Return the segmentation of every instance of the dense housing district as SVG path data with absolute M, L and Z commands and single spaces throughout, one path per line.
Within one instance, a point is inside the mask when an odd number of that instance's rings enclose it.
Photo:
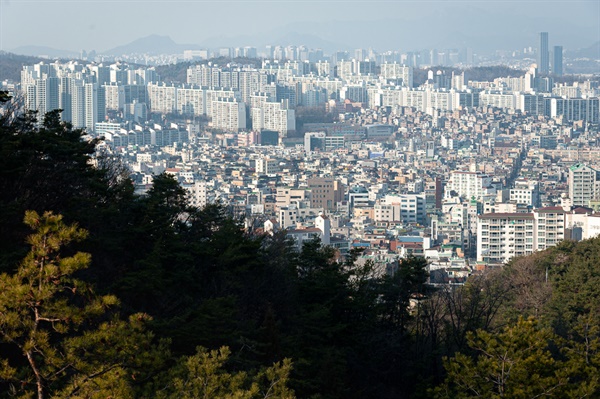
M 247 229 L 257 235 L 284 231 L 298 246 L 317 235 L 324 244 L 334 246 L 342 257 L 355 247 L 364 249 L 359 261 L 373 260 L 381 274 L 393 269 L 398 260 L 411 254 L 428 258 L 431 284 L 462 284 L 470 274 L 555 245 L 563 240 L 583 240 L 600 234 L 600 157 L 598 130 L 600 118 L 600 81 L 593 77 L 557 84 L 551 75 L 534 65 L 521 76 L 482 81 L 465 80 L 465 74 L 430 70 L 424 83 L 414 87 L 412 65 L 352 59 L 328 61 L 263 61 L 261 66 L 205 63 L 188 67 L 186 84 L 163 82 L 153 68 L 134 67 L 120 62 L 109 65 L 72 62 L 41 63 L 23 67 L 20 85 L 26 108 L 42 113 L 61 108 L 62 119 L 86 130 L 88 137 L 104 137 L 98 151 L 120 157 L 130 170 L 139 191 L 144 193 L 158 173 L 172 174 L 189 193 L 189 202 L 199 207 L 219 201 L 244 221 Z

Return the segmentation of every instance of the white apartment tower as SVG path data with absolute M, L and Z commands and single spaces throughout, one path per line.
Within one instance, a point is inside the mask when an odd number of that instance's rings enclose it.
M 205 114 L 206 110 L 205 109 L 206 94 L 204 90 L 198 87 L 188 87 L 186 88 L 178 88 L 176 95 L 176 104 L 177 112 L 182 115 L 197 116 Z
M 204 181 L 200 181 L 196 180 L 193 184 L 188 186 L 189 200 L 190 204 L 195 207 L 199 208 L 203 208 L 207 205 L 208 201 L 207 196 L 207 183 Z
M 295 130 L 295 111 L 291 109 L 286 108 L 283 103 L 270 102 L 264 101 L 260 108 L 252 108 L 251 114 L 253 130 L 268 130 L 280 132 L 284 135 L 291 131 Z
M 577 163 L 569 168 L 568 182 L 569 192 L 569 197 L 572 201 L 573 206 L 580 206 L 589 207 L 589 200 L 600 198 L 600 172 L 584 164 Z
M 453 191 L 457 193 L 460 197 L 467 199 L 473 199 L 471 198 L 479 199 L 485 194 L 489 193 L 492 180 L 490 176 L 479 172 L 454 171 L 450 173 L 450 178 L 445 189 L 446 190 L 445 197 L 450 197 L 450 193 Z
M 514 257 L 529 255 L 538 250 L 543 250 L 556 245 L 564 239 L 565 221 L 565 211 L 559 207 L 538 208 L 531 213 L 490 213 L 479 216 L 477 230 L 477 260 L 495 263 L 505 263 Z
M 212 108 L 211 112 L 212 124 L 213 128 L 221 129 L 225 131 L 236 132 L 246 128 L 246 109 L 244 103 L 232 98 L 223 98 L 212 102 Z
M 99 97 L 101 89 L 99 89 L 97 83 L 84 83 L 84 111 L 84 127 L 89 131 L 94 131 L 96 123 L 100 120 L 104 120 L 103 116 L 105 112 L 104 106 L 101 113 L 99 108 Z
M 413 88 L 413 68 L 409 66 L 402 65 L 395 63 L 385 63 L 381 65 L 381 76 L 386 79 L 402 79 L 402 86 L 404 87 Z
M 177 109 L 177 88 L 172 85 L 168 85 L 164 84 L 148 84 L 148 97 L 151 112 L 164 113 L 162 114 L 175 113 Z

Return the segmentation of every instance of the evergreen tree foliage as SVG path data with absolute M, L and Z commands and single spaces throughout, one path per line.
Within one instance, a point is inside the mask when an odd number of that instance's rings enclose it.
M 225 365 L 231 354 L 229 348 L 223 347 L 218 350 L 208 351 L 204 348 L 199 347 L 195 355 L 182 358 L 178 365 L 171 369 L 166 387 L 160 389 L 157 393 L 157 399 L 260 399 L 295 399 L 294 392 L 286 386 L 289 374 L 292 368 L 291 363 L 288 359 L 276 364 L 252 377 L 244 372 L 230 373 L 225 370 Z
M 109 394 L 121 397 L 132 397 L 135 383 L 130 376 L 147 373 L 143 369 L 152 358 L 156 350 L 150 345 L 153 335 L 144 331 L 143 322 L 147 317 L 142 314 L 132 315 L 129 321 L 121 321 L 108 315 L 109 310 L 119 303 L 114 295 L 96 295 L 92 287 L 76 277 L 78 272 L 90 265 L 90 254 L 77 252 L 69 256 L 63 256 L 64 247 L 86 237 L 87 233 L 75 225 L 66 225 L 60 216 L 47 212 L 40 216 L 34 211 L 28 211 L 24 221 L 34 232 L 27 240 L 31 248 L 15 274 L 0 274 L 0 339 L 7 349 L 19 354 L 21 358 L 3 358 L 0 378 L 10 383 L 7 391 L 26 397 L 104 397 Z
M 561 398 L 589 397 L 594 393 L 596 382 L 572 382 L 577 376 L 577 370 L 551 352 L 551 345 L 558 339 L 548 328 L 538 328 L 538 323 L 533 319 L 525 320 L 520 318 L 515 325 L 506 327 L 501 333 L 491 333 L 481 330 L 468 333 L 468 346 L 476 352 L 475 358 L 458 352 L 453 358 L 446 360 L 445 365 L 448 373 L 445 384 L 437 390 L 437 398 L 534 398 L 538 397 Z

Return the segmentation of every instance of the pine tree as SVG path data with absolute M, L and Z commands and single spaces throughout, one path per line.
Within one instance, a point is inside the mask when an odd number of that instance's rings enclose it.
M 119 304 L 117 298 L 111 295 L 96 296 L 92 287 L 76 277 L 77 273 L 89 266 L 91 258 L 87 253 L 77 252 L 69 256 L 62 256 L 66 245 L 85 239 L 87 232 L 76 225 L 65 225 L 62 216 L 47 212 L 41 216 L 33 211 L 27 211 L 24 222 L 35 231 L 27 240 L 31 249 L 14 274 L 0 274 L 0 341 L 7 349 L 4 354 L 15 354 L 0 358 L 0 381 L 5 381 L 8 393 L 40 399 L 47 397 L 133 397 L 137 373 L 139 379 L 151 362 L 159 362 L 164 346 L 152 347 L 152 335 L 144 331 L 145 316 L 141 314 L 133 315 L 128 322 L 109 315 L 109 310 Z
M 468 334 L 469 347 L 475 352 L 475 358 L 458 352 L 453 358 L 445 360 L 445 366 L 448 374 L 444 385 L 436 390 L 437 398 L 509 398 L 520 399 L 544 397 L 551 398 L 569 398 L 592 397 L 595 389 L 595 384 L 582 384 L 576 380 L 580 372 L 577 368 L 557 357 L 550 349 L 558 338 L 550 329 L 539 328 L 536 319 L 520 319 L 515 325 L 507 327 L 499 333 L 492 333 L 481 330 Z
M 230 373 L 225 370 L 225 366 L 232 352 L 227 347 L 223 347 L 218 350 L 208 351 L 200 346 L 195 355 L 182 358 L 178 365 L 172 368 L 168 377 L 168 381 L 163 388 L 157 391 L 157 399 L 260 399 L 295 399 L 294 392 L 286 386 L 292 366 L 289 359 L 285 359 L 251 377 L 245 372 L 238 372 Z

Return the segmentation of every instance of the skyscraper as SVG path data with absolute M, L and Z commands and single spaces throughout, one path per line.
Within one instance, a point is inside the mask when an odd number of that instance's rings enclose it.
M 538 50 L 538 69 L 539 73 L 543 74 L 547 74 L 549 71 L 549 59 L 548 36 L 548 32 L 540 32 L 540 44 Z
M 563 47 L 561 46 L 554 46 L 553 56 L 552 71 L 554 75 L 558 76 L 562 76 L 563 74 Z

